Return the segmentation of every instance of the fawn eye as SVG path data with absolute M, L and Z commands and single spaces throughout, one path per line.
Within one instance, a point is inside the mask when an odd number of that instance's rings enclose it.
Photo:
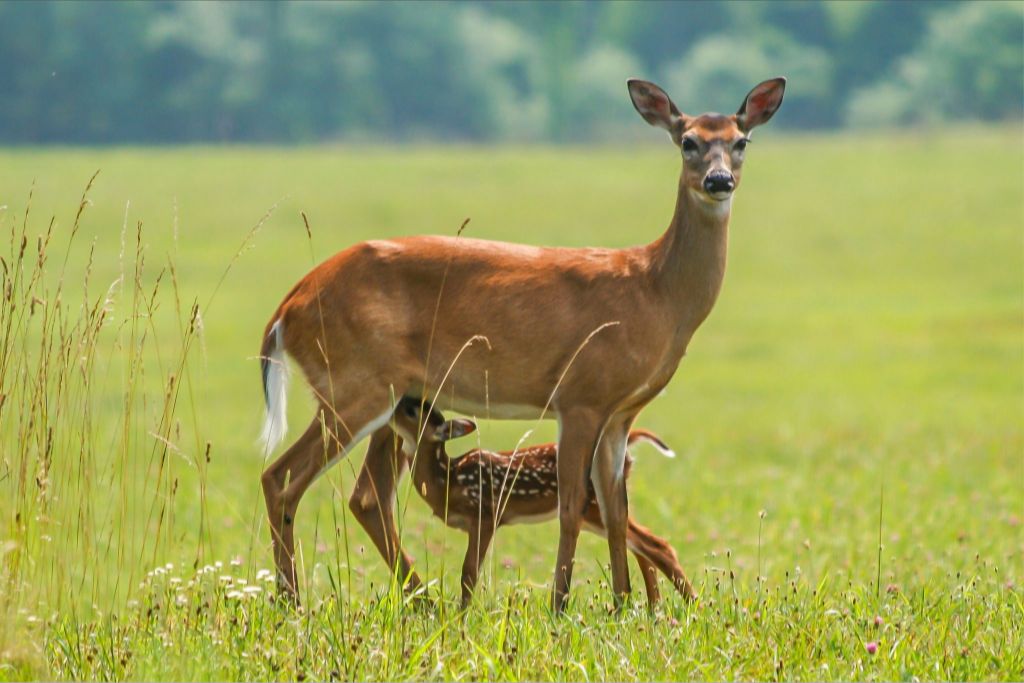
M 688 137 L 683 139 L 681 143 L 684 154 L 696 153 L 699 149 L 697 142 L 691 138 Z
M 736 142 L 733 147 L 734 151 L 742 153 L 746 148 L 748 143 L 750 139 L 744 138 Z

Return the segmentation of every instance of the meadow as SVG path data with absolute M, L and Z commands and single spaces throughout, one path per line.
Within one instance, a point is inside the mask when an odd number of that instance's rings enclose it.
M 407 602 L 346 506 L 364 448 L 322 478 L 303 500 L 297 524 L 304 607 L 297 611 L 273 600 L 272 559 L 259 479 L 264 463 L 256 438 L 263 413 L 257 355 L 262 328 L 289 287 L 316 262 L 362 239 L 412 234 L 453 234 L 467 217 L 466 235 L 539 244 L 621 246 L 654 240 L 670 220 L 680 160 L 667 142 L 606 148 L 429 147 L 0 149 L 0 215 L 4 284 L 0 346 L 0 679 L 565 679 L 1010 680 L 1024 675 L 1024 137 L 1018 127 L 789 138 L 767 130 L 750 149 L 732 219 L 729 266 L 722 296 L 666 391 L 643 412 L 637 424 L 657 432 L 680 454 L 674 461 L 638 446 L 629 502 L 636 519 L 672 541 L 701 599 L 688 605 L 662 581 L 664 603 L 649 615 L 638 575 L 628 609 L 613 615 L 603 539 L 581 538 L 569 614 L 556 618 L 547 607 L 558 525 L 508 528 L 497 535 L 472 608 L 458 611 L 458 577 L 466 537 L 437 523 L 406 482 L 400 493 L 402 538 L 430 583 L 426 600 Z M 449 448 L 505 448 L 552 439 L 554 423 L 492 422 Z M 292 425 L 306 424 L 312 405 L 296 381 L 289 410 Z

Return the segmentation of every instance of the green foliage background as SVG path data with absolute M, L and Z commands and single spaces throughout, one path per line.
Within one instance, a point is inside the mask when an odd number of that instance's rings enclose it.
M 683 110 L 732 112 L 756 81 L 781 74 L 791 78 L 786 105 L 773 125 L 798 129 L 939 122 L 953 120 L 1020 120 L 1024 89 L 1024 4 L 1017 2 L 481 2 L 210 3 L 186 2 L 6 2 L 0 3 L 0 143 L 102 143 L 228 141 L 288 142 L 333 139 L 360 140 L 575 141 L 637 137 L 630 113 L 620 108 L 625 78 L 639 76 L 665 83 Z

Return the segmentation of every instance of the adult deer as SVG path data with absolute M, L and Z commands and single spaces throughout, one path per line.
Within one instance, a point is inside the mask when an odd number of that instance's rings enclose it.
M 293 287 L 270 319 L 260 348 L 267 412 L 263 434 L 269 451 L 282 437 L 285 426 L 286 353 L 298 364 L 319 402 L 317 414 L 300 438 L 266 469 L 262 478 L 281 590 L 296 595 L 293 526 L 299 500 L 316 478 L 366 436 L 374 434 L 351 508 L 384 556 L 412 586 L 419 582 L 399 544 L 392 511 L 399 472 L 390 467 L 394 438 L 386 425 L 398 396 L 438 396 L 443 388 L 444 408 L 502 418 L 555 417 L 559 423 L 558 471 L 560 536 L 552 592 L 553 609 L 564 609 L 569 592 L 575 552 L 587 498 L 586 476 L 591 476 L 607 530 L 615 600 L 619 604 L 629 591 L 627 559 L 627 499 L 623 469 L 627 434 L 637 414 L 671 379 L 694 333 L 716 302 L 724 275 L 730 210 L 751 129 L 768 121 L 782 103 L 785 80 L 778 77 L 755 86 L 734 115 L 684 115 L 658 85 L 634 79 L 627 84 L 635 109 L 651 124 L 665 129 L 683 154 L 675 212 L 666 232 L 651 244 L 624 249 L 536 247 L 472 239 L 430 236 L 365 242 L 346 249 L 316 267 Z
M 462 570 L 462 603 L 465 608 L 470 602 L 482 562 L 497 529 L 506 525 L 539 523 L 553 518 L 558 513 L 557 444 L 548 443 L 502 452 L 474 449 L 454 458 L 447 456 L 445 442 L 476 431 L 476 425 L 471 419 L 446 420 L 442 414 L 420 399 L 406 397 L 399 402 L 394 414 L 393 428 L 402 439 L 403 453 L 395 455 L 411 462 L 414 487 L 436 515 L 448 526 L 466 531 L 469 539 Z M 684 597 L 694 600 L 695 594 L 679 562 L 674 548 L 665 540 L 639 524 L 630 516 L 627 522 L 627 544 L 641 570 L 649 605 L 653 609 L 660 598 L 656 573 L 661 570 Z M 603 536 L 605 529 L 594 488 L 589 485 L 582 527 Z M 668 458 L 675 454 L 658 436 L 646 430 L 630 430 L 626 446 L 645 440 Z M 627 448 L 622 477 L 628 479 L 634 461 Z

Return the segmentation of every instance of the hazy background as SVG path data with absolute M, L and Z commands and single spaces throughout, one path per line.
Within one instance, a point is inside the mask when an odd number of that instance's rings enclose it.
M 639 76 L 663 83 L 683 110 L 734 112 L 741 97 L 757 80 L 780 74 L 791 77 L 786 104 L 773 126 L 804 130 L 876 125 L 897 126 L 958 120 L 1020 120 L 1022 98 L 1024 7 L 1021 3 L 924 2 L 610 3 L 388 3 L 0 2 L 0 143 L 168 143 L 226 141 L 290 143 L 329 140 L 590 141 L 642 135 L 630 107 L 623 107 L 626 77 Z

